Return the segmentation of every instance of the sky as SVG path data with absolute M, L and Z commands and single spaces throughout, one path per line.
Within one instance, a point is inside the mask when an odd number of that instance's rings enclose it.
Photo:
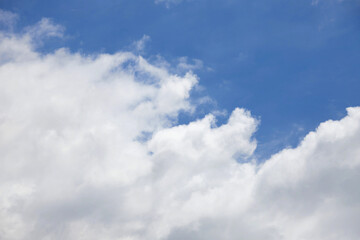
M 360 69 L 358 65 L 360 54 L 360 2 L 356 0 L 278 0 L 270 1 L 221 0 L 63 0 L 0 0 L 0 240 L 57 239 L 159 240 L 244 239 L 250 240 L 359 239 L 360 193 L 357 184 L 360 180 Z
M 50 41 L 42 47 L 41 51 L 50 51 L 55 48 L 64 47 L 84 53 L 113 53 L 124 49 L 129 50 L 133 42 L 140 40 L 144 36 L 150 37 L 141 54 L 149 59 L 160 56 L 173 65 L 178 65 L 179 59 L 184 58 L 191 65 L 197 60 L 202 62 L 193 70 L 199 77 L 203 91 L 197 96 L 209 96 L 213 102 L 203 106 L 203 111 L 198 110 L 196 116 L 183 116 L 180 120 L 184 122 L 204 116 L 208 111 L 216 110 L 221 111 L 226 110 L 228 114 L 236 107 L 245 107 L 261 120 L 261 127 L 256 135 L 260 145 L 257 150 L 259 157 L 265 159 L 285 146 L 296 146 L 308 131 L 314 130 L 319 123 L 328 119 L 339 119 L 345 116 L 345 107 L 359 105 L 358 92 L 360 88 L 358 79 L 360 74 L 357 64 L 360 54 L 360 46 L 359 18 L 360 4 L 357 0 L 341 1 L 337 0 L 267 1 L 262 0 L 248 1 L 220 0 L 148 1 L 109 0 L 103 1 L 95 0 L 89 1 L 79 0 L 49 1 L 1 0 L 0 7 L 18 14 L 19 18 L 16 26 L 18 30 L 35 23 L 44 17 L 49 18 L 66 29 L 65 38 Z

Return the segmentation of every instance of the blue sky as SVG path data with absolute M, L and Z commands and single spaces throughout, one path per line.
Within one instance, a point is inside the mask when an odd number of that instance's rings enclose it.
M 203 62 L 204 67 L 195 71 L 205 89 L 198 95 L 207 95 L 216 101 L 216 106 L 203 106 L 203 108 L 226 109 L 229 113 L 236 107 L 245 107 L 261 119 L 261 125 L 256 135 L 259 142 L 258 153 L 268 155 L 287 145 L 296 145 L 299 139 L 325 119 L 339 119 L 345 115 L 345 107 L 359 105 L 360 71 L 358 65 L 360 54 L 360 2 L 354 0 L 340 1 L 330 0 L 310 1 L 280 0 L 272 1 L 196 0 L 165 4 L 146 0 L 105 0 L 70 0 L 59 1 L 51 0 L 1 0 L 0 8 L 14 12 L 20 16 L 18 28 L 35 23 L 43 17 L 47 17 L 66 28 L 66 39 L 49 41 L 44 47 L 44 51 L 61 46 L 85 53 L 103 52 L 112 53 L 125 49 L 145 34 L 151 38 L 142 54 L 149 58 L 160 55 L 170 62 L 175 62 L 180 57 L 187 57 L 190 62 L 196 58 Z M 182 121 L 194 118 L 194 116 L 183 116 Z M 202 116 L 207 110 L 199 110 L 198 115 Z

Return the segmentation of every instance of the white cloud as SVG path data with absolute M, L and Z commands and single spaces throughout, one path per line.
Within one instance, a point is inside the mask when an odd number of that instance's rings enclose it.
M 188 58 L 186 57 L 180 57 L 178 60 L 179 63 L 178 63 L 177 67 L 179 71 L 189 71 L 189 70 L 193 71 L 195 70 L 202 69 L 204 65 L 202 61 L 198 59 L 192 59 L 192 62 L 194 63 L 189 62 Z
M 174 126 L 179 111 L 189 111 L 196 107 L 189 104 L 190 91 L 197 83 L 197 77 L 190 72 L 182 76 L 173 74 L 165 67 L 154 66 L 146 60 L 129 52 L 85 56 L 62 49 L 46 54 L 36 52 L 32 39 L 48 35 L 42 31 L 59 32 L 42 21 L 22 35 L 4 33 L 0 35 L 0 239 L 91 239 L 167 239 L 171 240 L 190 239 L 246 239 L 250 240 L 277 239 L 295 240 L 306 239 L 357 239 L 360 235 L 357 224 L 360 220 L 360 192 L 357 184 L 360 180 L 360 108 L 349 108 L 347 117 L 341 120 L 322 123 L 316 131 L 309 133 L 297 148 L 284 150 L 273 156 L 263 164 L 257 164 L 252 154 L 257 146 L 252 136 L 259 122 L 245 109 L 235 109 L 226 124 L 217 127 L 215 118 L 212 114 L 186 125 Z
M 143 35 L 143 37 L 139 40 L 138 40 L 133 43 L 132 42 L 132 47 L 134 51 L 139 52 L 145 51 L 144 50 L 148 41 L 150 41 L 150 37 L 147 35 Z
M 10 29 L 12 29 L 17 21 L 18 19 L 18 15 L 11 12 L 0 9 L 0 28 L 1 26 L 2 25 Z
M 42 42 L 42 40 L 48 37 L 59 37 L 59 38 L 63 37 L 63 36 L 65 29 L 63 26 L 56 24 L 53 23 L 51 19 L 47 18 L 43 18 L 43 19 L 33 26 L 32 26 L 25 28 L 25 33 L 24 38 L 26 37 L 34 42 L 33 44 L 38 44 Z

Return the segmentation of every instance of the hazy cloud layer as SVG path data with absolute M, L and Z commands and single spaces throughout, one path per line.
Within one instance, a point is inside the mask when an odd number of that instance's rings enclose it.
M 197 77 L 191 73 L 180 76 L 173 74 L 165 67 L 154 66 L 144 59 L 129 52 L 86 56 L 63 49 L 47 54 L 37 52 L 33 44 L 35 38 L 62 35 L 63 28 L 45 19 L 25 31 L 22 35 L 4 32 L 0 35 L 0 238 L 5 240 L 22 239 L 67 239 L 71 240 L 106 239 L 129 240 L 146 239 L 263 240 L 338 239 L 357 240 L 360 235 L 360 188 L 356 185 L 360 180 L 360 108 L 349 108 L 347 116 L 341 120 L 322 123 L 316 131 L 308 134 L 297 148 L 283 150 L 260 166 L 252 156 L 257 144 L 252 136 L 259 124 L 246 109 L 234 109 L 226 124 L 217 127 L 215 118 L 212 114 L 186 125 L 176 126 L 176 118 L 180 111 L 192 111 L 195 107 L 189 103 L 190 91 L 197 83 Z

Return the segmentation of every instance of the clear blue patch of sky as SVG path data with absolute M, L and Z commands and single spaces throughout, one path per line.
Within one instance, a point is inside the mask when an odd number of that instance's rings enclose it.
M 260 158 L 265 158 L 286 146 L 295 146 L 304 134 L 315 129 L 319 123 L 328 119 L 338 119 L 344 116 L 346 107 L 360 105 L 360 2 L 356 0 L 321 0 L 315 5 L 309 0 L 251 0 L 202 0 L 184 1 L 168 8 L 163 4 L 156 4 L 151 0 L 9 0 L 0 0 L 0 8 L 17 13 L 21 17 L 17 29 L 37 22 L 43 17 L 48 17 L 65 26 L 67 38 L 60 40 L 52 40 L 45 46 L 49 49 L 64 45 L 73 50 L 86 53 L 101 52 L 115 52 L 123 49 L 146 34 L 152 38 L 146 48 L 145 55 L 149 57 L 159 54 L 170 62 L 179 57 L 185 56 L 203 60 L 205 68 L 196 71 L 205 90 L 195 95 L 207 95 L 216 100 L 218 109 L 226 109 L 229 113 L 236 107 L 245 107 L 262 120 L 256 137 L 259 143 L 257 153 Z M 179 122 L 185 122 L 204 114 L 215 106 L 205 105 L 193 116 L 182 115 Z M 220 125 L 226 118 L 220 117 Z

